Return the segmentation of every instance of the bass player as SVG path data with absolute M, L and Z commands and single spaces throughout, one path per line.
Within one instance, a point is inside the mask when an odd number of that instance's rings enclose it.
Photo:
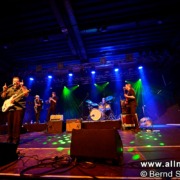
M 128 105 L 130 109 L 130 114 L 132 122 L 135 124 L 135 132 L 139 132 L 140 130 L 138 120 L 136 114 L 135 116 L 137 104 L 135 92 L 131 85 L 132 84 L 126 84 L 124 88 L 123 86 L 124 91 L 127 91 L 127 93 L 124 93 L 124 97 L 126 98 L 126 105 Z
M 12 87 L 8 88 L 6 84 L 3 87 L 3 91 L 1 95 L 1 97 L 5 100 L 3 106 L 2 105 L 2 110 L 7 118 L 8 126 L 8 137 L 7 142 L 9 143 L 13 143 L 17 145 L 19 144 L 20 138 L 20 133 L 23 120 L 25 112 L 26 104 L 26 98 L 29 94 L 29 90 L 23 85 L 23 82 L 20 82 L 20 81 L 19 77 L 13 77 L 12 83 Z

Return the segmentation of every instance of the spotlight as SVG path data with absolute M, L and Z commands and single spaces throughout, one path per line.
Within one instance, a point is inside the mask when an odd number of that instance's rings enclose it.
M 143 67 L 144 66 L 139 66 L 138 69 L 142 69 Z
M 32 81 L 35 79 L 31 77 L 28 79 Z
M 96 73 L 94 69 L 93 71 L 92 69 L 91 74 L 95 74 Z
M 115 68 L 114 71 L 117 72 L 119 71 L 119 68 Z
M 71 73 L 67 74 L 71 77 L 74 75 Z
M 69 70 L 68 75 L 70 77 L 74 76 L 73 75 L 73 74 L 72 70 Z
M 91 66 L 91 73 L 93 76 L 96 72 L 95 66 Z
M 52 76 L 50 75 L 47 76 L 49 77 L 47 78 L 52 79 Z

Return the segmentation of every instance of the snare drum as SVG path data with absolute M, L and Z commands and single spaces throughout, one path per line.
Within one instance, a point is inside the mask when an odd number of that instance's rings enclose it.
M 90 113 L 90 118 L 95 121 L 99 121 L 97 120 L 101 119 L 102 115 L 101 111 L 95 108 L 93 108 Z

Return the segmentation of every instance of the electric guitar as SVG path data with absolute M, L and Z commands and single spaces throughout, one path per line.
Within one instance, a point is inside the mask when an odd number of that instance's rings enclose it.
M 24 90 L 24 92 L 18 95 L 16 95 L 16 94 L 11 97 L 8 99 L 4 101 L 2 108 L 2 112 L 6 112 L 10 107 L 14 106 L 14 103 L 13 102 L 18 98 L 31 91 L 27 89 L 28 90 Z

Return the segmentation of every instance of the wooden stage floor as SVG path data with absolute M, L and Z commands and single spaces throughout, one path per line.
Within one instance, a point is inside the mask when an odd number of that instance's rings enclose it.
M 0 166 L 0 179 L 22 179 L 26 178 L 45 179 L 152 179 L 170 179 L 174 176 L 174 180 L 180 178 L 180 126 L 170 125 L 154 125 L 152 131 L 143 130 L 136 134 L 130 130 L 118 130 L 123 143 L 123 160 L 120 166 L 114 165 L 110 163 L 96 162 L 89 162 L 85 161 L 74 163 L 76 162 L 70 162 L 70 156 L 71 133 L 64 132 L 60 134 L 50 134 L 46 132 L 27 132 L 21 135 L 21 140 L 17 150 L 18 152 L 18 159 L 7 164 Z M 7 134 L 2 134 L 0 137 L 0 142 L 6 142 Z M 59 161 L 63 156 L 68 160 L 63 163 Z

